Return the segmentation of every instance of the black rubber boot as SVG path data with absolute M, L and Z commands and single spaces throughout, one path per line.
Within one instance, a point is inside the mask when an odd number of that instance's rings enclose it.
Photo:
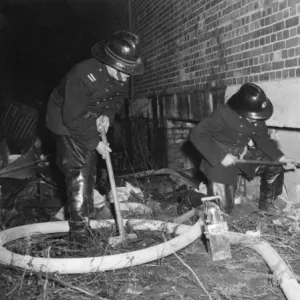
M 225 212 L 225 213 L 230 214 L 234 208 L 235 200 L 235 187 L 230 185 L 225 185 L 225 196 L 222 202 L 223 204 L 223 208 Z
M 259 210 L 266 211 L 270 210 L 273 212 L 275 208 L 274 203 L 277 197 L 282 193 L 284 180 L 284 170 L 282 166 L 262 165 L 250 165 L 244 164 L 242 169 L 245 174 L 248 174 L 248 179 L 250 180 L 254 178 L 254 176 L 260 176 L 261 180 L 260 189 L 260 196 L 258 206 Z M 256 160 L 261 161 L 271 161 L 270 157 L 258 149 L 250 148 L 244 157 L 244 159 Z M 275 146 L 277 147 L 275 141 L 273 141 Z
M 282 193 L 284 178 L 284 169 L 280 166 L 260 166 L 257 171 L 257 175 L 261 176 L 260 195 L 258 207 L 261 210 L 274 212 L 275 206 L 274 208 L 274 203 L 277 197 Z
M 57 162 L 64 175 L 67 188 L 70 234 L 70 240 L 84 244 L 89 240 L 89 228 L 85 221 L 93 211 L 93 192 L 96 167 L 96 155 L 95 151 L 89 151 L 82 145 L 70 137 L 68 136 L 56 136 L 57 156 Z
M 70 242 L 73 242 L 84 245 L 88 243 L 90 235 L 89 233 L 88 226 L 83 220 L 79 221 L 71 221 L 70 219 L 69 224 L 70 230 L 69 234 L 69 238 Z
M 213 182 L 210 181 L 208 185 L 208 192 L 209 196 L 219 195 L 221 199 L 220 201 L 220 205 L 223 210 L 226 214 L 230 214 L 232 211 L 234 207 L 235 195 L 236 187 L 230 185 Z
M 183 192 L 182 192 L 180 197 L 179 204 L 177 208 L 177 211 L 178 215 L 181 215 L 187 212 L 193 208 L 195 208 L 203 204 L 202 200 L 202 197 L 208 197 L 205 194 L 197 192 L 193 190 L 187 190 Z

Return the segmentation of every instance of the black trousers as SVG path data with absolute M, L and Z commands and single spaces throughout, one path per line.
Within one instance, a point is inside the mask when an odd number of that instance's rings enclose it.
M 248 174 L 248 179 L 251 180 L 255 176 L 260 176 L 261 180 L 260 184 L 260 188 L 259 209 L 265 210 L 272 206 L 276 197 L 282 193 L 283 186 L 284 182 L 284 170 L 282 166 L 262 165 L 249 165 L 243 165 L 239 168 L 242 174 Z M 230 213 L 234 206 L 234 197 L 235 199 L 236 186 L 229 185 L 213 182 L 209 182 L 208 189 L 208 194 L 212 195 L 216 194 L 216 189 L 221 195 L 222 201 L 225 212 Z M 269 157 L 259 150 L 255 149 L 249 149 L 243 159 L 267 161 L 271 161 Z
M 239 168 L 240 173 L 246 176 L 250 181 L 255 176 L 260 176 L 261 179 L 260 188 L 259 209 L 266 210 L 273 204 L 276 197 L 282 193 L 282 191 L 284 180 L 284 170 L 281 166 L 259 165 L 249 165 L 243 165 Z M 230 185 L 217 182 L 208 181 L 208 186 L 207 195 L 210 196 L 217 195 L 221 197 L 221 205 L 225 212 L 229 214 L 234 207 L 235 194 L 237 186 L 235 185 Z M 207 196 L 192 190 L 182 193 L 180 204 L 178 207 L 178 213 L 181 214 L 193 207 L 201 206 L 202 202 L 201 197 Z M 256 149 L 250 149 L 243 158 L 245 159 L 270 161 L 270 159 L 262 152 Z
M 97 156 L 95 150 L 90 151 L 82 144 L 69 136 L 55 135 L 56 145 L 56 154 L 57 164 L 64 176 L 67 189 L 67 202 L 69 215 L 70 231 L 74 226 L 78 229 L 78 223 L 82 223 L 82 219 L 90 215 L 93 211 L 93 194 L 96 172 Z

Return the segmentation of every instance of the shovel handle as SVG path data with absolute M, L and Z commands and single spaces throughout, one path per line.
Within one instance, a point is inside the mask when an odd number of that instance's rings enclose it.
M 113 199 L 116 214 L 117 224 L 120 236 L 124 236 L 125 232 L 122 218 L 121 213 L 120 205 L 118 199 L 114 174 L 113 171 L 110 154 L 107 150 L 105 157 L 107 167 L 108 171 L 109 179 L 110 182 Z M 107 146 L 108 144 L 107 137 L 105 132 L 103 128 L 101 131 L 102 140 Z

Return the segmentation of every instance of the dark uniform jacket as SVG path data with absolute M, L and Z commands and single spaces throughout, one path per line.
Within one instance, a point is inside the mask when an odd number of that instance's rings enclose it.
M 264 121 L 249 122 L 247 119 L 237 114 L 226 105 L 219 107 L 193 129 L 191 133 L 190 140 L 201 154 L 203 158 L 201 162 L 200 169 L 211 181 L 226 184 L 235 185 L 236 181 L 236 176 L 243 168 L 236 165 L 225 167 L 220 163 L 228 153 L 238 156 L 244 151 L 251 138 L 255 144 L 256 148 L 266 154 L 271 160 L 277 160 L 284 155 L 279 149 L 275 141 L 270 138 L 267 127 Z
M 112 124 L 115 115 L 119 110 L 122 105 L 127 94 L 127 84 L 116 80 L 108 74 L 106 66 L 97 60 L 92 58 L 74 66 L 61 82 L 59 86 L 55 88 L 50 97 L 48 104 L 46 116 L 46 125 L 49 130 L 58 135 L 66 135 L 71 136 L 76 140 L 83 144 L 89 150 L 94 150 L 100 141 L 99 131 L 97 131 L 96 120 L 100 115 L 104 115 L 110 118 L 110 124 Z

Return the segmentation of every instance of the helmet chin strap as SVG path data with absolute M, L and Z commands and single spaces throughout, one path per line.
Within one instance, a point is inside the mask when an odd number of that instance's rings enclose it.
M 123 82 L 127 80 L 127 79 L 125 76 L 124 80 L 120 71 L 116 70 L 117 72 L 116 76 L 118 79 L 118 81 L 123 81 Z
M 117 81 L 126 82 L 129 76 L 130 75 L 128 75 L 117 70 L 111 67 L 106 65 L 109 75 L 116 79 Z
M 257 122 L 257 120 L 249 118 L 246 117 L 246 118 L 249 122 L 253 123 Z

